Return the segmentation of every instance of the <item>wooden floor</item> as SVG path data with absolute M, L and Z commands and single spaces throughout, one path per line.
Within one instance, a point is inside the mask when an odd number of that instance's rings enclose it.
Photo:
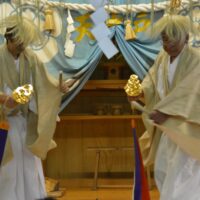
M 132 190 L 133 180 L 131 179 L 99 179 L 98 184 L 98 189 L 94 190 L 93 179 L 66 179 L 62 180 L 59 180 L 60 190 L 64 190 L 64 195 L 56 200 L 133 200 L 132 197 Z M 151 200 L 159 200 L 159 194 L 157 188 L 156 188 L 154 180 L 152 179 L 150 183 L 152 188 L 151 188 L 150 192 Z
M 62 198 L 59 198 L 59 200 L 132 200 L 132 190 L 130 189 L 118 189 L 120 188 L 115 189 L 111 188 L 107 189 L 101 189 L 95 190 L 95 191 L 88 188 L 76 188 L 72 189 L 66 189 L 65 194 Z M 152 200 L 159 200 L 159 196 L 158 192 L 155 188 L 150 191 L 151 199 Z

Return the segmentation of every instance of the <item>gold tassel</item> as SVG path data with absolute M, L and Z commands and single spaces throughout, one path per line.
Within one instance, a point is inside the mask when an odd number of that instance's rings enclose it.
M 181 5 L 181 0 L 171 0 L 170 5 L 170 6 L 172 9 L 179 8 Z
M 179 12 L 181 5 L 181 0 L 171 0 L 169 9 L 171 14 L 177 14 Z
M 53 16 L 53 10 L 49 8 L 47 8 L 47 10 L 46 8 L 44 12 L 45 14 L 44 30 L 46 31 L 53 32 L 55 29 L 55 24 Z
M 132 28 L 131 24 L 131 20 L 127 19 L 129 20 L 127 20 L 123 23 L 125 23 L 125 40 L 132 40 L 136 39 L 136 35 L 133 29 Z

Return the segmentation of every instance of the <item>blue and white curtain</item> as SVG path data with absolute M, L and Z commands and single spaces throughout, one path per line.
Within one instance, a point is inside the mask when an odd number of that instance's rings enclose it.
M 90 77 L 97 66 L 103 54 L 100 48 L 99 48 L 90 31 L 93 25 L 90 19 L 90 13 L 82 10 L 78 11 L 71 11 L 71 15 L 74 20 L 75 31 L 72 32 L 71 39 L 75 44 L 75 49 L 73 57 L 70 58 L 65 55 L 64 50 L 65 52 L 64 45 L 66 40 L 67 26 L 68 26 L 67 21 L 68 14 L 67 9 L 60 7 L 56 7 L 54 10 L 54 18 L 56 27 L 54 32 L 50 34 L 44 32 L 45 36 L 45 40 L 41 46 L 36 48 L 31 47 L 45 65 L 47 69 L 54 77 L 58 78 L 59 74 L 59 71 L 63 71 L 64 75 L 64 79 L 72 78 L 77 79 L 76 83 L 68 94 L 63 97 L 63 100 L 61 110 L 72 100 L 81 89 Z M 150 17 L 150 13 L 139 13 L 137 14 L 131 13 L 132 25 L 137 37 L 134 41 L 127 41 L 124 39 L 125 29 L 123 22 L 127 19 L 127 15 L 118 14 L 120 15 L 109 14 L 111 18 L 116 18 L 121 23 L 111 26 L 110 29 L 112 33 L 111 37 L 114 37 L 122 54 L 132 70 L 136 74 L 142 79 L 148 71 L 159 51 L 161 47 L 159 39 L 153 40 L 146 34 L 147 29 L 151 26 Z M 42 32 L 45 18 L 44 13 L 44 6 L 41 2 L 39 11 L 34 4 L 23 4 L 22 6 L 23 14 L 33 20 L 37 24 L 39 29 L 40 28 Z M 14 1 L 4 0 L 0 0 L 0 19 L 17 12 Z M 79 3 L 88 4 L 88 0 L 68 0 L 63 3 Z M 162 10 L 158 12 L 154 13 L 154 21 L 158 20 L 163 14 Z M 116 5 L 117 4 L 126 4 L 128 1 L 120 0 L 114 0 L 110 2 Z M 150 3 L 150 0 L 134 0 L 134 4 L 145 3 Z M 0 30 L 0 43 L 4 43 L 3 34 L 3 30 Z M 199 45 L 197 39 L 195 45 Z M 56 1 L 54 2 L 61 2 L 61 1 Z

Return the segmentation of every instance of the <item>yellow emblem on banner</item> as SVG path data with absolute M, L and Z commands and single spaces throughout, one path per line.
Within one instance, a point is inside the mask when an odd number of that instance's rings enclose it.
M 123 17 L 119 15 L 115 14 L 111 14 L 110 18 L 106 20 L 106 25 L 109 27 L 117 25 L 123 24 Z
M 135 33 L 142 32 L 143 32 L 148 28 L 151 23 L 150 19 L 147 18 L 147 14 L 145 13 L 141 13 L 139 14 L 138 14 L 136 19 L 133 23 L 134 25 L 134 29 Z
M 90 16 L 90 13 L 86 13 L 88 14 L 85 14 L 81 16 L 76 17 L 75 20 L 75 21 L 79 22 L 80 25 L 76 28 L 76 30 L 79 34 L 75 39 L 76 42 L 80 42 L 86 35 L 92 40 L 94 40 L 95 39 L 91 32 L 90 33 L 90 29 L 93 25 L 91 21 L 90 23 L 88 20 Z

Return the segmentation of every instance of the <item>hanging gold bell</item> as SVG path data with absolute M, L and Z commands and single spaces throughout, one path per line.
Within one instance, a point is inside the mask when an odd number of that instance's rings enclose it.
M 125 26 L 125 40 L 132 40 L 136 39 L 136 35 L 133 29 L 132 28 L 131 24 L 131 20 L 128 19 L 124 22 Z
M 55 29 L 55 24 L 53 14 L 53 10 L 49 8 L 48 8 L 44 11 L 45 15 L 44 30 L 46 31 L 53 32 Z
M 13 91 L 12 96 L 15 101 L 20 104 L 25 104 L 29 102 L 32 96 L 33 92 L 33 86 L 30 84 L 26 84 L 17 88 Z

